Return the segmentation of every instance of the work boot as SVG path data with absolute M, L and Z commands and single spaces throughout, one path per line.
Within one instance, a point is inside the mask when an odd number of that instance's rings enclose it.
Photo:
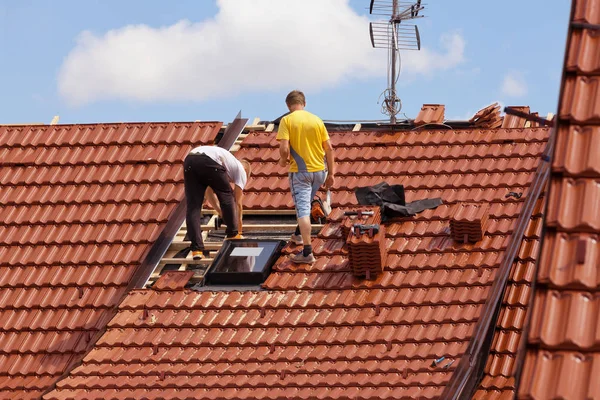
M 303 253 L 304 252 L 300 252 L 290 258 L 293 263 L 298 264 L 311 264 L 315 262 L 316 260 L 313 254 L 309 252 L 308 256 L 304 256 Z
M 244 239 L 244 235 L 243 237 L 241 233 L 235 236 L 231 237 L 225 237 L 224 240 L 229 240 L 240 239 Z
M 202 260 L 204 257 L 204 255 L 202 250 L 195 250 L 197 251 L 192 251 L 192 254 L 193 260 Z
M 303 245 L 303 240 L 301 235 L 292 234 L 291 237 L 290 241 L 295 244 L 298 245 Z

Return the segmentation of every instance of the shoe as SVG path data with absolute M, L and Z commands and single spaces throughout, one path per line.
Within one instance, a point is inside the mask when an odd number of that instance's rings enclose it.
M 316 260 L 313 254 L 311 252 L 308 256 L 304 256 L 302 252 L 300 252 L 291 257 L 291 261 L 296 264 L 311 264 L 315 262 Z
M 297 245 L 303 245 L 303 240 L 301 235 L 292 234 L 290 240 L 293 243 Z
M 232 237 L 225 237 L 224 240 L 231 240 L 240 239 L 244 239 L 244 236 L 241 234 L 237 234 L 236 236 Z
M 192 251 L 192 254 L 193 260 L 202 260 L 204 257 L 203 251 L 202 250 L 198 250 L 196 251 Z

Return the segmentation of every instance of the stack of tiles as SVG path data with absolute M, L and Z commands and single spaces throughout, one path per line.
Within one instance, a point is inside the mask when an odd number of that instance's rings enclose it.
M 450 223 L 451 235 L 455 241 L 466 243 L 469 242 L 476 242 L 482 240 L 485 233 L 486 227 L 489 217 L 489 203 L 458 203 L 455 207 Z
M 382 225 L 358 225 L 361 226 L 371 226 L 371 229 L 366 229 L 354 228 L 350 230 L 347 240 L 350 267 L 354 276 L 359 277 L 366 277 L 366 279 L 373 279 L 383 271 L 384 266 L 387 254 L 387 248 L 385 240 L 385 227 Z
M 380 224 L 381 220 L 380 207 L 362 207 L 358 209 L 351 209 L 345 210 L 341 221 L 341 231 L 343 240 L 347 239 L 350 231 L 355 224 L 362 224 L 367 225 Z

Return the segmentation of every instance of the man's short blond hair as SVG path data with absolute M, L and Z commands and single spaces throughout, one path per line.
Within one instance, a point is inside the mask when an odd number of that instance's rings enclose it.
M 304 93 L 298 90 L 292 90 L 287 96 L 285 102 L 286 100 L 286 105 L 289 107 L 296 104 L 299 104 L 304 106 L 306 103 L 305 97 Z

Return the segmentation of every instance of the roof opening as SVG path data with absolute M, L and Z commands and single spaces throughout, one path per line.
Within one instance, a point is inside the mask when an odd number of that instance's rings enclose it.
M 206 284 L 227 285 L 258 285 L 264 282 L 270 273 L 273 265 L 278 258 L 285 244 L 283 240 L 261 239 L 238 239 L 238 240 L 226 240 L 206 273 Z

